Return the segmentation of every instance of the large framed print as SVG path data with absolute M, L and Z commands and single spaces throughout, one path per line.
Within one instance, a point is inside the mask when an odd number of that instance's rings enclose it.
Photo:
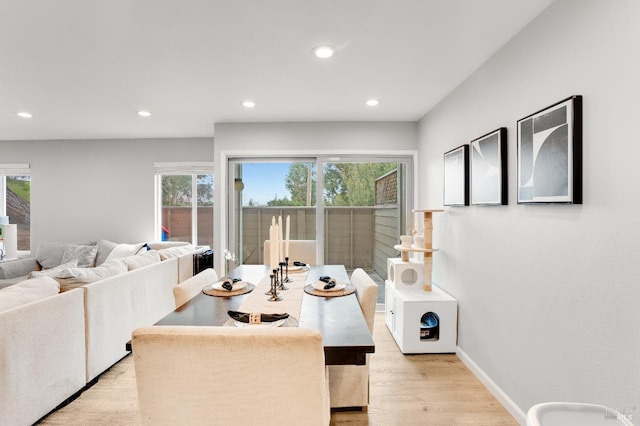
M 507 153 L 507 129 L 503 127 L 493 131 L 470 142 L 470 165 L 471 199 L 471 205 L 508 205 Z
M 517 121 L 517 185 L 518 203 L 563 203 L 582 204 L 582 97 L 578 95 L 570 97 Z
M 469 206 L 469 154 L 468 156 L 469 145 L 465 144 L 444 154 L 444 206 Z

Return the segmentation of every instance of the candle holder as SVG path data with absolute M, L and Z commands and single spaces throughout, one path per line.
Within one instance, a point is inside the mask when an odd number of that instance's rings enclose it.
M 289 270 L 289 257 L 285 257 L 285 265 L 286 271 L 285 269 L 286 274 L 285 275 L 284 282 L 287 283 L 292 282 L 288 275 Z
M 279 263 L 280 269 L 279 267 L 280 273 L 280 279 L 278 287 L 279 290 L 287 290 L 290 288 L 286 286 L 283 275 L 286 262 L 281 262 Z
M 270 274 L 271 281 L 271 285 L 270 292 L 268 292 L 272 295 L 269 297 L 268 301 L 279 301 L 283 300 L 283 299 L 279 297 L 278 293 L 277 282 L 277 274 L 272 274 L 271 276 Z M 275 269 L 274 272 L 278 272 Z

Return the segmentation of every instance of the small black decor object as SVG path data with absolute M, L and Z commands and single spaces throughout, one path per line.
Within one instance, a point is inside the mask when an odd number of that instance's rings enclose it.
M 469 204 L 469 145 L 465 144 L 444 154 L 444 189 L 443 194 L 444 198 L 443 202 L 445 206 L 468 206 Z
M 517 157 L 518 168 L 517 179 L 517 202 L 530 204 L 541 203 L 559 203 L 582 204 L 582 97 L 577 94 L 517 121 L 518 141 L 517 146 L 518 150 Z

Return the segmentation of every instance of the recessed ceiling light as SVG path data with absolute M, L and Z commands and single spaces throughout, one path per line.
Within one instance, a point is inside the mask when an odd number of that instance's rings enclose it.
M 255 101 L 247 100 L 242 102 L 242 106 L 246 108 L 254 108 L 256 105 Z
M 369 106 L 375 106 L 379 105 L 379 101 L 376 99 L 370 99 L 366 101 L 366 105 Z
M 19 112 L 17 112 L 16 115 L 22 118 L 31 118 L 33 117 L 31 113 L 23 111 Z
M 333 56 L 335 52 L 335 48 L 331 46 L 325 45 L 321 45 L 323 46 L 318 46 L 313 49 L 312 51 L 315 56 L 319 58 L 324 59 L 329 58 Z
M 148 111 L 144 110 L 141 110 L 137 111 L 138 116 L 147 117 L 151 116 L 151 113 Z

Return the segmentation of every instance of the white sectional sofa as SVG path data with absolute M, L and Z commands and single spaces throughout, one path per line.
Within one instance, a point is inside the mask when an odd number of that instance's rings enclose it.
M 102 265 L 103 269 L 114 268 L 120 271 L 115 275 L 95 280 L 100 267 L 83 269 L 72 268 L 54 273 L 43 269 L 42 274 L 52 273 L 65 291 L 7 308 L 7 303 L 1 303 L 16 287 L 0 290 L 0 423 L 14 426 L 31 425 L 94 380 L 103 372 L 126 355 L 125 345 L 130 340 L 133 329 L 154 323 L 176 308 L 172 288 L 193 274 L 193 255 L 200 250 L 192 246 L 165 248 L 156 244 L 157 250 L 113 260 Z M 24 281 L 14 286 L 29 285 L 39 279 L 55 281 L 50 277 L 40 277 Z M 59 278 L 66 275 L 76 278 Z M 94 280 L 85 284 L 84 279 Z M 29 290 L 24 290 L 30 298 Z

